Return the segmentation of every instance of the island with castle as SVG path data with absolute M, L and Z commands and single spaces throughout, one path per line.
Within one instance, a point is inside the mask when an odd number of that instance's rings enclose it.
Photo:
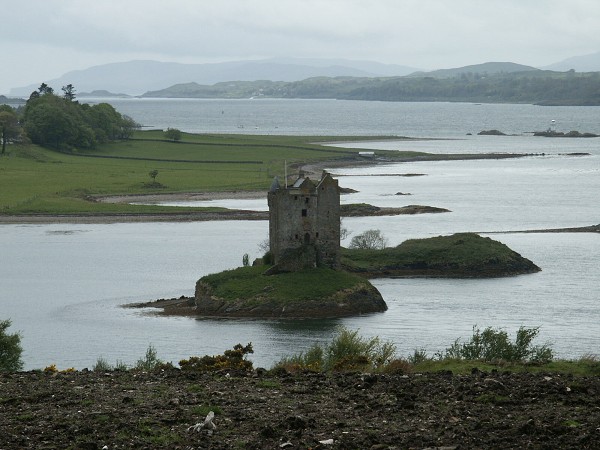
M 269 251 L 262 259 L 255 261 L 253 265 L 203 277 L 197 281 L 194 300 L 196 313 L 201 316 L 289 318 L 339 317 L 386 311 L 387 306 L 378 290 L 364 277 L 342 270 L 341 263 L 340 230 L 340 190 L 337 180 L 324 171 L 319 181 L 314 181 L 300 172 L 296 181 L 289 185 L 281 186 L 276 177 L 268 193 L 269 217 Z
M 286 181 L 282 186 L 276 177 L 268 191 L 269 219 L 269 250 L 265 256 L 243 267 L 205 276 L 197 280 L 194 298 L 186 300 L 189 314 L 206 317 L 285 318 L 332 318 L 384 312 L 387 306 L 379 291 L 369 282 L 368 278 L 387 277 L 494 277 L 536 272 L 540 270 L 536 265 L 499 242 L 471 233 L 461 233 L 449 236 L 409 240 L 394 248 L 351 250 L 340 247 L 340 190 L 337 180 L 324 171 L 319 180 L 314 181 L 302 173 L 290 185 Z M 164 313 L 170 313 L 167 305 Z

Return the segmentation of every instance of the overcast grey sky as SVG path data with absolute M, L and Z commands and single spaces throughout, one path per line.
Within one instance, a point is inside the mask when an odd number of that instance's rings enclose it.
M 571 57 L 600 51 L 600 0 L 249 0 L 0 0 L 2 15 L 0 30 L 0 93 L 8 93 L 10 88 L 51 80 L 69 71 L 106 63 L 142 59 L 197 63 L 282 56 L 363 59 L 427 69 L 449 68 L 492 61 L 507 61 L 536 66 L 543 66 Z

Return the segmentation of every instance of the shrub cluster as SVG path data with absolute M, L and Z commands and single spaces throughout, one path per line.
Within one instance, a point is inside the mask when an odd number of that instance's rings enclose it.
M 331 343 L 323 347 L 317 343 L 306 352 L 284 358 L 275 365 L 275 369 L 282 368 L 289 371 L 299 371 L 304 370 L 333 372 L 358 370 L 363 371 L 379 371 L 392 361 L 396 350 L 395 346 L 389 342 L 382 342 L 379 337 L 365 338 L 358 334 L 358 330 L 351 331 L 341 326 L 337 331 Z
M 223 355 L 211 356 L 207 355 L 200 357 L 193 356 L 186 360 L 181 360 L 179 363 L 181 370 L 188 371 L 211 371 L 227 369 L 250 371 L 253 367 L 253 363 L 246 359 L 246 355 L 253 353 L 252 343 L 248 343 L 245 347 L 240 344 L 236 344 L 232 350 L 226 350 Z
M 428 357 L 424 349 L 417 349 L 411 357 L 395 359 L 396 349 L 394 344 L 376 337 L 367 338 L 360 336 L 358 330 L 352 331 L 342 327 L 338 328 L 331 342 L 325 345 L 315 344 L 307 351 L 283 358 L 272 367 L 274 371 L 300 372 L 306 371 L 331 373 L 353 371 L 403 374 L 412 372 L 416 369 L 427 371 L 456 361 L 477 361 L 494 364 L 505 363 L 544 365 L 553 361 L 553 352 L 548 344 L 537 346 L 531 345 L 540 329 L 520 327 L 513 343 L 506 331 L 489 327 L 482 330 L 474 325 L 472 338 L 462 344 L 458 338 L 447 350 Z M 253 363 L 246 358 L 253 352 L 252 343 L 245 346 L 239 344 L 219 355 L 192 356 L 179 362 L 180 370 L 205 372 L 226 370 L 253 371 Z M 6 330 L 10 325 L 10 320 L 0 321 L 0 371 L 17 371 L 22 369 L 20 339 L 20 334 L 7 335 Z M 139 359 L 132 368 L 119 361 L 113 366 L 103 358 L 99 358 L 92 370 L 103 372 L 117 370 L 152 371 L 175 368 L 172 363 L 165 363 L 158 358 L 155 348 L 150 344 L 144 357 Z M 598 357 L 589 355 L 578 361 L 589 373 L 598 373 Z M 43 372 L 53 374 L 59 372 L 54 364 L 45 368 Z M 72 368 L 62 372 L 76 371 Z
M 452 346 L 448 348 L 442 356 L 449 359 L 479 360 L 489 362 L 503 361 L 510 362 L 544 364 L 553 360 L 553 350 L 546 344 L 539 346 L 531 346 L 532 342 L 539 333 L 539 327 L 533 328 L 520 327 L 516 334 L 515 343 L 511 342 L 506 331 L 489 327 L 482 331 L 474 325 L 472 338 L 468 341 L 461 344 L 458 338 Z
M 21 337 L 19 333 L 10 334 L 6 331 L 11 325 L 11 320 L 2 320 L 0 323 L 0 371 L 17 371 L 22 369 L 23 365 L 21 358 L 22 351 L 21 342 Z
M 146 371 L 146 372 L 173 366 L 169 363 L 165 363 L 157 357 L 156 349 L 151 345 L 149 345 L 143 358 L 140 358 L 133 367 L 130 367 L 122 361 L 118 360 L 114 366 L 110 364 L 107 360 L 102 357 L 98 358 L 96 363 L 91 370 L 101 372 L 106 372 L 114 370 L 118 370 L 122 371 L 129 370 Z
M 400 373 L 404 374 L 412 372 L 417 368 L 455 361 L 479 361 L 489 363 L 520 363 L 540 365 L 550 363 L 553 359 L 553 353 L 549 345 L 533 346 L 532 342 L 539 333 L 539 328 L 519 328 L 514 342 L 511 341 L 506 331 L 489 327 L 482 331 L 475 326 L 473 330 L 473 336 L 462 344 L 459 339 L 443 352 L 439 352 L 430 358 L 423 349 L 418 349 L 408 358 L 394 358 L 395 346 L 391 343 L 382 341 L 377 337 L 368 339 L 358 335 L 358 331 L 350 331 L 344 328 L 340 328 L 331 343 L 325 346 L 315 345 L 307 351 L 295 355 L 282 358 L 273 369 L 284 369 L 291 372 L 303 371 L 334 372 L 359 370 L 365 372 Z

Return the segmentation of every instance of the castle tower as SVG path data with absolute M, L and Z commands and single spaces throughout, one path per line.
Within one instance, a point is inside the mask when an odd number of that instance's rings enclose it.
M 273 262 L 283 270 L 293 270 L 320 265 L 338 268 L 340 263 L 340 207 L 338 182 L 324 171 L 321 179 L 316 183 L 301 174 L 291 186 L 283 189 L 276 178 L 268 194 L 269 216 L 269 239 Z

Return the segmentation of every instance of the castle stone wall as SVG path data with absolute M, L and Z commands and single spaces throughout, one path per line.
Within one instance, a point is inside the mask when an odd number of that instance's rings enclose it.
M 287 255 L 309 255 L 314 253 L 308 252 L 288 252 L 306 246 L 312 246 L 315 250 L 316 260 L 302 262 L 301 266 L 325 265 L 336 268 L 339 266 L 340 250 L 339 246 L 340 228 L 339 188 L 337 181 L 328 174 L 324 174 L 320 181 L 316 184 L 308 178 L 300 177 L 291 187 L 283 188 L 275 182 L 268 195 L 268 201 L 270 214 L 269 227 L 270 248 L 274 263 L 296 267 L 300 263 L 281 261 Z

